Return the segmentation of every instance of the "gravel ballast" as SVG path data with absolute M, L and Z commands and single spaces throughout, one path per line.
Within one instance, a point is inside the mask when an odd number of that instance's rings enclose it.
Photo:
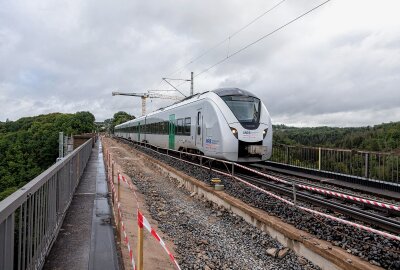
M 225 191 L 229 194 L 253 206 L 263 210 L 278 217 L 297 228 L 310 233 L 321 239 L 326 240 L 344 249 L 349 253 L 360 257 L 368 261 L 374 265 L 383 267 L 386 269 L 400 269 L 400 243 L 394 240 L 390 240 L 375 234 L 359 230 L 347 225 L 342 224 L 325 218 L 318 218 L 286 204 L 254 189 L 232 180 L 231 178 L 212 173 L 212 175 L 221 178 L 225 186 Z M 142 151 L 151 156 L 158 159 L 175 168 L 185 173 L 202 181 L 207 182 L 210 177 L 209 171 L 166 156 L 145 148 L 136 146 L 137 149 Z M 326 210 L 318 209 L 322 211 Z
M 250 225 L 241 218 L 194 194 L 179 186 L 179 181 L 166 176 L 153 164 L 146 164 L 143 159 L 131 163 L 128 158 L 123 158 L 123 165 L 124 171 L 132 180 L 139 192 L 143 194 L 152 219 L 157 221 L 158 229 L 174 241 L 176 257 L 182 269 L 320 269 L 304 258 L 298 256 L 265 233 Z

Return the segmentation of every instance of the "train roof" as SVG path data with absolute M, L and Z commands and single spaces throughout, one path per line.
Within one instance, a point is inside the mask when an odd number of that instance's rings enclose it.
M 213 90 L 195 94 L 191 96 L 185 98 L 173 104 L 163 108 L 161 108 L 153 112 L 149 113 L 144 116 L 141 116 L 116 126 L 117 127 L 122 126 L 131 122 L 134 121 L 145 119 L 145 117 L 150 116 L 163 111 L 175 108 L 182 105 L 192 102 L 194 99 L 198 99 L 202 98 L 211 97 L 215 94 L 219 96 L 219 97 L 236 95 L 256 97 L 255 95 L 248 91 L 242 89 L 236 88 L 219 88 L 214 90 Z
M 255 95 L 248 91 L 242 89 L 236 88 L 220 88 L 212 91 L 213 92 L 217 94 L 217 95 L 221 97 L 224 96 L 229 96 L 236 95 L 256 97 Z

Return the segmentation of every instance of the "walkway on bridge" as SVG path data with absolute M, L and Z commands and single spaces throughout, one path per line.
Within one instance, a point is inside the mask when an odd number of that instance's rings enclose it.
M 119 269 L 117 255 L 111 218 L 112 218 L 111 211 L 107 198 L 107 193 L 106 175 L 102 155 L 102 147 L 99 139 L 92 152 L 88 163 L 65 218 L 61 229 L 56 241 L 53 246 L 43 269 Z

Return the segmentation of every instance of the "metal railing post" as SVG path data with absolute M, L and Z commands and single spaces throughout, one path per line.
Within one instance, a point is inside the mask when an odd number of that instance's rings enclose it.
M 13 212 L 4 222 L 0 223 L 0 235 L 2 239 L 1 243 L 0 244 L 0 269 L 13 269 L 14 267 L 14 254 L 13 256 L 14 250 L 14 230 L 15 216 Z
M 369 178 L 369 153 L 365 153 L 365 178 Z
M 318 170 L 321 170 L 321 147 L 319 147 L 318 152 Z
M 289 164 L 289 146 L 286 146 L 285 161 L 286 164 Z

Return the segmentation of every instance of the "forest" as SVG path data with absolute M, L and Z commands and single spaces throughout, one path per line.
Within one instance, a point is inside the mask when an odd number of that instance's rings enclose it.
M 0 122 L 0 201 L 24 185 L 50 166 L 55 163 L 58 153 L 58 135 L 61 131 L 68 135 L 92 132 L 95 128 L 94 122 L 96 118 L 89 112 L 78 112 L 74 114 L 69 114 L 55 113 L 30 117 L 25 117 L 15 121 Z
M 338 127 L 307 127 L 302 128 L 285 126 L 286 125 L 277 125 L 273 126 L 273 135 L 274 143 L 292 145 L 297 145 L 321 147 L 340 148 L 373 151 L 391 152 L 393 151 L 399 153 L 400 151 L 400 122 L 392 122 L 373 126 L 361 127 L 340 128 Z

